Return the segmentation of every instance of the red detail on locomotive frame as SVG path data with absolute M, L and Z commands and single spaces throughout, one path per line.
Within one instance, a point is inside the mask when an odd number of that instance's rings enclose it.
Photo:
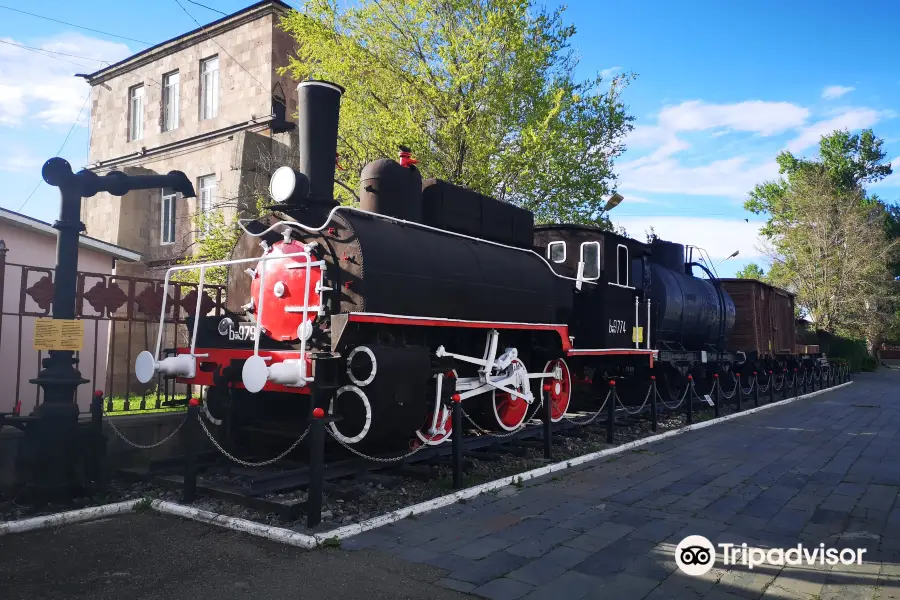
M 318 315 L 318 308 L 321 302 L 320 294 L 316 290 L 322 279 L 320 266 L 314 266 L 309 269 L 308 296 L 305 296 L 307 281 L 306 256 L 295 256 L 290 258 L 260 261 L 251 285 L 251 297 L 258 302 L 262 270 L 265 269 L 265 285 L 261 325 L 269 337 L 277 341 L 292 341 L 298 339 L 298 329 L 303 321 L 302 309 L 304 305 L 310 308 L 308 319 L 312 322 Z M 291 240 L 287 242 L 277 242 L 273 245 L 269 255 L 289 254 L 303 252 L 304 245 L 298 241 Z M 253 309 L 255 314 L 260 314 L 257 306 Z
M 196 354 L 208 354 L 208 357 L 197 358 L 197 366 L 195 378 L 177 378 L 177 382 L 194 385 L 211 386 L 215 384 L 214 373 L 220 369 L 231 365 L 232 360 L 245 360 L 253 355 L 253 351 L 249 349 L 197 348 Z M 273 351 L 260 349 L 259 355 L 264 357 L 271 356 L 272 360 L 267 362 L 267 366 L 290 359 L 299 359 L 301 354 L 297 351 Z M 312 393 L 308 386 L 303 388 L 286 386 L 267 382 L 262 391 L 273 391 L 307 395 Z M 190 348 L 177 348 L 177 354 L 190 354 Z M 307 354 L 307 373 L 312 373 L 312 362 Z M 235 388 L 243 389 L 244 387 L 240 380 L 240 373 L 238 373 L 238 381 L 234 383 Z
M 348 318 L 350 322 L 387 324 L 396 325 L 412 325 L 434 327 L 451 327 L 481 329 L 555 331 L 560 337 L 563 350 L 567 351 L 571 349 L 571 344 L 569 340 L 568 325 L 478 321 L 398 315 L 393 315 L 373 313 L 349 313 Z

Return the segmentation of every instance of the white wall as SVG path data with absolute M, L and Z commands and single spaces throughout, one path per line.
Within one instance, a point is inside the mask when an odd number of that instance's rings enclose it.
M 27 272 L 20 266 L 55 268 L 56 237 L 0 222 L 0 236 L 8 250 L 3 281 L 2 316 L 0 323 L 0 412 L 11 412 L 17 400 L 21 401 L 21 414 L 29 414 L 34 408 L 38 395 L 38 386 L 27 381 L 37 375 L 39 368 L 38 352 L 32 349 L 35 316 L 20 316 L 22 292 L 42 278 L 43 273 Z M 80 409 L 85 412 L 89 409 L 92 392 L 96 388 L 102 389 L 106 376 L 106 363 L 108 332 L 108 321 L 85 320 L 84 349 L 80 355 L 81 361 L 78 366 L 84 378 L 93 379 L 96 370 L 96 381 L 79 386 L 77 398 Z M 102 274 L 112 274 L 113 259 L 109 256 L 81 246 L 79 250 L 78 271 Z M 24 312 L 43 312 L 32 298 L 25 294 Z M 88 289 L 100 279 L 88 278 L 85 285 Z M 84 314 L 96 314 L 85 301 Z M 23 288 L 23 272 L 28 276 Z M 94 358 L 96 347 L 96 365 Z

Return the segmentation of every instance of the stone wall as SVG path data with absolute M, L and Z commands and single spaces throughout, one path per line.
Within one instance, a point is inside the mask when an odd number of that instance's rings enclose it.
M 207 39 L 199 39 L 194 43 L 93 86 L 89 162 L 93 164 L 184 139 L 271 114 L 271 92 L 274 80 L 272 47 L 276 15 L 269 14 Z M 200 61 L 214 56 L 219 57 L 219 104 L 217 117 L 200 121 Z M 177 70 L 180 78 L 180 105 L 178 128 L 162 132 L 162 76 Z M 142 139 L 128 141 L 129 89 L 144 84 L 144 133 Z

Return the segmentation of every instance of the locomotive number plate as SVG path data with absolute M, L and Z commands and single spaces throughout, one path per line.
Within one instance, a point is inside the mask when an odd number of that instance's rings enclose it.
M 626 332 L 626 324 L 624 320 L 609 320 L 609 333 L 613 333 L 620 334 Z
M 255 340 L 255 335 L 256 327 L 253 325 L 239 325 L 238 327 L 230 329 L 228 332 L 228 337 L 230 341 L 241 340 L 239 341 Z

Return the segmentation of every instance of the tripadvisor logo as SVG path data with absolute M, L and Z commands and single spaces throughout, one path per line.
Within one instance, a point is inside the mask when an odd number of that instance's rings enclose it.
M 801 544 L 787 549 L 781 548 L 766 549 L 751 547 L 746 544 L 721 543 L 717 545 L 720 550 L 719 558 L 723 566 L 742 565 L 752 569 L 757 566 L 766 565 L 782 566 L 813 565 L 860 564 L 867 549 L 861 548 L 826 548 L 824 544 L 811 548 L 806 548 Z M 705 574 L 715 565 L 717 557 L 716 547 L 705 536 L 687 536 L 675 548 L 675 560 L 679 569 L 688 575 L 697 576 Z

